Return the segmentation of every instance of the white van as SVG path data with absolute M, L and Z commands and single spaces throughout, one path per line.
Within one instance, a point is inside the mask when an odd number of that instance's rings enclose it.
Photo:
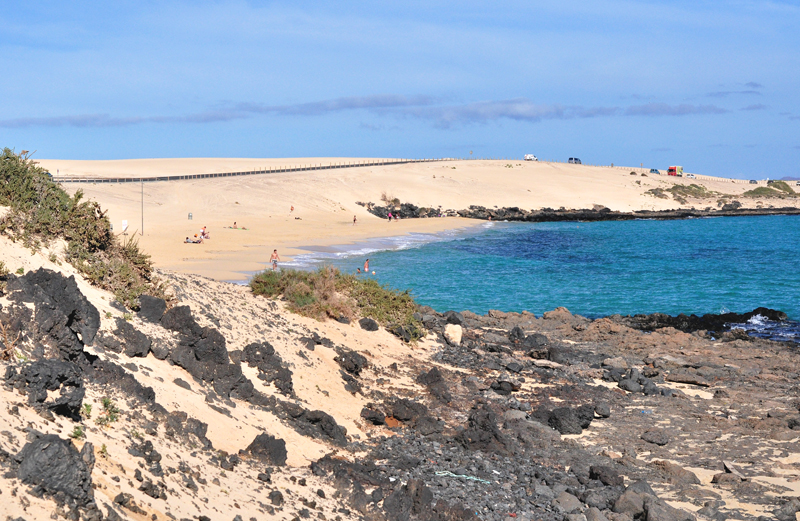
M 527 161 L 538 161 L 538 159 L 535 155 L 531 154 L 525 154 L 524 156 L 524 160 Z

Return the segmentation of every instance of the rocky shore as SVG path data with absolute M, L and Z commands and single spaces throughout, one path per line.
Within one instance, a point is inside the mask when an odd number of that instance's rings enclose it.
M 751 338 L 725 329 L 727 324 L 758 313 L 780 319 L 781 313 L 763 309 L 744 315 L 694 317 L 657 315 L 587 319 L 560 308 L 540 316 L 492 311 L 482 317 L 468 311 L 440 313 L 422 306 L 416 316 L 428 333 L 419 343 L 409 345 L 369 320 L 322 323 L 289 314 L 280 302 L 255 297 L 245 288 L 188 275 L 165 273 L 176 302 L 144 297 L 136 314 L 117 308 L 108 294 L 86 295 L 72 277 L 41 268 L 22 275 L 8 275 L 0 304 L 0 351 L 11 358 L 1 362 L 0 451 L 2 510 L 10 519 L 263 520 L 268 519 L 485 520 L 660 521 L 702 519 L 795 519 L 800 507 L 800 463 L 796 451 L 800 430 L 800 395 L 797 384 L 800 356 L 796 345 Z
M 471 206 L 467 209 L 458 210 L 421 207 L 408 203 L 391 206 L 381 206 L 370 203 L 356 203 L 365 207 L 373 215 L 386 219 L 391 211 L 393 217 L 402 219 L 456 216 L 483 220 L 529 222 L 585 221 L 617 221 L 643 219 L 654 219 L 667 220 L 712 217 L 752 216 L 771 215 L 800 215 L 800 208 L 792 207 L 743 208 L 737 200 L 723 205 L 716 209 L 710 207 L 700 210 L 694 208 L 650 211 L 642 210 L 631 212 L 613 211 L 606 207 L 598 205 L 591 209 L 556 209 L 546 208 L 528 211 L 517 207 L 491 208 L 480 206 Z

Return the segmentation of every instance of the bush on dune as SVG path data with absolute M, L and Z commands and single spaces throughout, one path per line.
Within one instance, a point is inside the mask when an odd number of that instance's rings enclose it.
M 49 174 L 26 156 L 16 154 L 6 147 L 0 157 L 0 205 L 9 207 L 10 211 L 0 220 L 0 232 L 36 251 L 60 238 L 66 242 L 66 260 L 78 269 L 92 284 L 114 293 L 115 297 L 129 308 L 136 308 L 138 296 L 144 293 L 164 297 L 164 287 L 154 276 L 149 256 L 141 251 L 134 237 L 121 242 L 112 232 L 109 219 L 97 202 L 83 200 L 83 193 L 79 189 L 72 198 L 57 184 L 51 180 Z
M 249 284 L 254 294 L 272 298 L 283 297 L 288 303 L 289 309 L 302 315 L 318 319 L 346 317 L 350 319 L 361 317 L 372 318 L 385 327 L 403 326 L 412 331 L 421 332 L 421 326 L 413 316 L 418 307 L 408 291 L 400 292 L 381 285 L 373 279 L 344 274 L 331 267 L 324 267 L 314 272 L 290 270 L 283 270 L 279 272 L 267 270 L 256 275 Z

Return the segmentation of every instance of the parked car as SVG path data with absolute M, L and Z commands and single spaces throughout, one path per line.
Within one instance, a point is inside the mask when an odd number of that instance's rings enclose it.
M 749 184 L 758 184 L 758 181 L 756 180 L 751 180 L 750 179 Z
M 578 158 L 569 158 L 568 161 L 568 163 L 573 164 L 582 164 L 580 159 Z
M 538 159 L 535 155 L 531 154 L 525 154 L 524 156 L 524 160 L 527 161 L 538 161 Z
M 800 181 L 796 182 L 796 185 L 799 186 L 800 186 Z
M 778 180 L 767 180 L 767 184 L 770 185 L 776 182 Z
M 651 168 L 649 171 L 650 174 L 659 175 L 661 175 L 659 170 L 654 168 Z
M 675 176 L 682 177 L 683 175 L 683 167 L 681 166 L 670 166 L 668 169 L 668 175 L 671 176 Z
M 691 179 L 695 179 L 697 177 L 693 174 L 689 173 L 684 176 Z

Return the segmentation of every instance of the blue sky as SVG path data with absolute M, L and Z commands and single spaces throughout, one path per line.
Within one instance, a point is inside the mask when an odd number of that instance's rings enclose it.
M 0 85 L 0 146 L 37 151 L 37 158 L 102 159 L 157 157 L 294 157 L 303 156 L 424 157 L 519 157 L 528 152 L 550 160 L 578 156 L 586 163 L 636 165 L 664 168 L 677 163 L 696 173 L 746 178 L 800 176 L 800 2 L 613 1 L 509 2 L 349 2 L 345 7 L 328 2 L 166 1 L 5 2 L 0 34 L 4 68 Z

